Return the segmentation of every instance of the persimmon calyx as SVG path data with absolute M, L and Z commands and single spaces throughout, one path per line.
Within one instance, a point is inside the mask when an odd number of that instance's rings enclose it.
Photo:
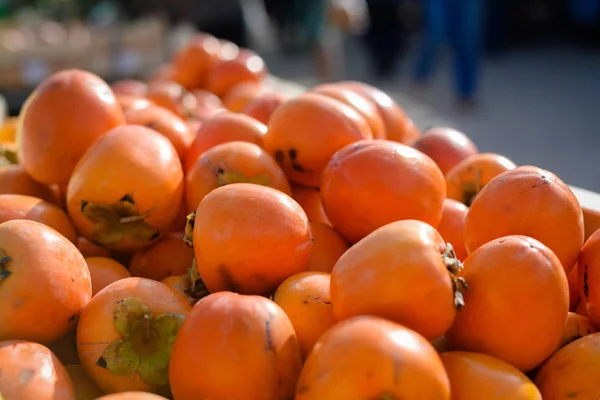
M 188 246 L 193 248 L 193 232 L 195 221 L 196 216 L 196 212 L 193 212 L 186 217 L 187 220 L 185 229 L 184 234 L 184 241 Z
M 160 236 L 159 232 L 145 222 L 145 218 L 154 210 L 150 210 L 144 213 L 140 213 L 134 200 L 130 195 L 125 195 L 119 200 L 111 204 L 100 203 L 96 203 L 85 201 L 81 201 L 81 211 L 83 215 L 94 224 L 91 240 L 103 246 L 109 247 L 129 239 L 135 242 L 146 242 L 155 240 Z
M 483 186 L 481 183 L 481 171 L 479 168 L 475 168 L 474 175 L 475 173 L 475 180 L 471 181 L 465 183 L 462 188 L 462 201 L 466 206 L 470 207 L 473 201 L 476 196 L 481 190 Z
M 465 305 L 463 293 L 468 290 L 467 282 L 461 277 L 456 276 L 463 267 L 463 266 L 456 256 L 453 248 L 451 244 L 447 243 L 446 249 L 442 255 L 442 258 L 446 266 L 453 284 L 454 298 L 454 306 L 460 310 Z
M 0 145 L 0 165 L 7 165 L 18 164 L 18 159 L 17 152 L 13 149 L 3 146 Z
M 137 373 L 142 381 L 157 388 L 169 386 L 168 369 L 173 343 L 184 318 L 183 315 L 169 313 L 152 316 L 152 312 L 148 305 L 138 298 L 131 297 L 118 301 L 114 311 L 114 324 L 121 337 L 108 345 L 95 364 L 118 376 L 126 376 Z
M 387 393 L 384 394 L 380 396 L 378 400 L 398 400 L 398 399 L 395 395 Z
M 184 291 L 190 297 L 197 301 L 210 294 L 205 284 L 201 278 L 197 267 L 197 263 L 195 257 L 193 260 L 192 267 L 188 269 L 188 275 L 190 283 L 190 287 Z
M 217 186 L 219 187 L 235 183 L 252 183 L 265 186 L 269 186 L 271 183 L 271 177 L 267 174 L 262 174 L 249 177 L 241 172 L 233 170 L 226 170 L 222 168 L 218 168 L 215 173 L 217 180 Z
M 1 282 L 6 279 L 12 275 L 12 271 L 8 270 L 7 264 L 12 260 L 4 251 L 0 249 L 0 282 Z

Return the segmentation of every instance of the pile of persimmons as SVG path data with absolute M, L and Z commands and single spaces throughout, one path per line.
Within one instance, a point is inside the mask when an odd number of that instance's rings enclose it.
M 443 126 L 421 132 L 393 99 L 372 85 L 347 81 L 320 85 L 291 96 L 272 83 L 263 60 L 254 52 L 200 33 L 146 81 L 124 80 L 110 85 L 88 71 L 66 70 L 47 77 L 28 98 L 19 117 L 2 129 L 0 180 L 0 400 L 140 399 L 213 400 L 378 400 L 600 399 L 600 300 L 600 230 L 585 241 L 581 206 L 567 185 L 552 173 L 534 166 L 519 166 L 500 154 L 481 153 L 464 133 Z

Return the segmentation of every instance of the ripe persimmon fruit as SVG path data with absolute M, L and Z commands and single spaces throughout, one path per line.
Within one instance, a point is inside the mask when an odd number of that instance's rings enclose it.
M 324 224 L 330 226 L 332 225 L 325 212 L 322 202 L 322 198 L 319 189 L 293 184 L 291 186 L 292 198 L 299 203 L 306 213 L 309 221 Z
M 137 96 L 124 94 L 115 94 L 117 101 L 121 106 L 124 112 L 131 109 L 136 110 L 145 108 L 154 105 L 151 101 L 144 97 Z
M 190 307 L 184 298 L 163 283 L 143 278 L 125 278 L 112 283 L 98 293 L 83 310 L 77 329 L 77 346 L 81 363 L 89 376 L 101 390 L 107 393 L 130 391 L 143 391 L 155 393 L 167 393 L 169 383 L 168 368 L 173 342 L 181 324 Z
M 75 391 L 75 398 L 78 400 L 96 400 L 103 395 L 103 393 L 86 374 L 84 368 L 79 364 L 68 364 L 64 366 L 73 383 Z
M 560 342 L 558 348 L 562 348 L 570 343 L 583 337 L 597 332 L 597 331 L 592 322 L 588 317 L 577 314 L 569 311 L 565 324 Z
M 403 326 L 382 318 L 373 316 L 358 316 L 339 323 L 326 332 L 319 340 L 306 360 L 298 381 L 295 400 L 339 399 L 350 400 L 377 399 L 429 399 L 450 400 L 450 383 L 439 356 L 431 344 L 416 332 Z
M 337 323 L 332 307 L 330 296 L 330 274 L 325 272 L 314 272 L 310 271 L 292 275 L 279 286 L 273 296 L 273 301 L 281 307 L 292 323 L 297 336 L 302 356 L 305 359 L 317 341 L 326 331 Z
M 241 51 L 235 58 L 217 63 L 211 70 L 208 75 L 206 86 L 207 89 L 221 98 L 223 98 L 237 85 L 244 82 L 260 83 L 265 79 L 268 74 L 268 69 L 262 58 L 250 50 L 246 50 L 242 53 Z
M 431 157 L 436 163 L 445 175 L 456 165 L 465 159 L 473 155 L 478 154 L 478 149 L 468 136 L 457 130 L 445 127 L 436 127 L 428 130 L 416 141 L 413 143 L 413 147 Z
M 111 131 L 94 143 L 78 165 L 69 184 L 67 194 L 67 206 L 71 219 L 81 235 L 94 242 L 110 249 L 123 250 L 135 250 L 149 245 L 170 227 L 176 217 L 183 193 L 183 174 L 179 158 L 172 144 L 162 135 L 148 128 L 134 125 L 125 125 Z
M 464 284 L 453 277 L 461 267 L 460 263 L 435 229 L 426 223 L 415 220 L 403 220 L 388 224 L 376 230 L 357 243 L 342 255 L 335 265 L 331 275 L 331 298 L 336 318 L 341 321 L 355 316 L 369 314 L 387 318 L 414 330 L 429 340 L 437 338 L 445 333 L 453 323 L 457 309 L 463 306 L 461 290 Z
M 124 123 L 123 112 L 108 84 L 92 73 L 74 69 L 68 69 L 54 74 L 45 79 L 37 88 L 27 107 L 22 120 L 19 143 L 19 161 L 30 176 L 41 183 L 52 184 L 67 183 L 78 161 L 95 140 L 110 130 Z
M 77 243 L 77 248 L 85 258 L 92 257 L 106 257 L 110 258 L 111 256 L 109 250 L 103 247 L 93 243 L 89 241 L 83 237 L 79 237 Z
M 185 196 L 188 213 L 194 212 L 204 197 L 214 189 L 232 183 L 252 183 L 271 187 L 289 195 L 291 194 L 290 185 L 287 178 L 277 162 L 258 145 L 248 142 L 235 141 L 217 145 L 202 153 L 193 166 L 187 171 L 185 179 Z
M 196 97 L 182 86 L 176 82 L 164 80 L 149 84 L 148 91 L 146 96 L 149 100 L 157 105 L 165 108 L 174 113 L 181 118 L 186 119 L 194 115 L 197 105 Z
M 293 326 L 285 312 L 274 302 L 262 296 L 246 296 L 225 291 L 211 294 L 197 302 L 184 321 L 175 340 L 169 370 L 171 389 L 174 398 L 183 400 L 204 399 L 292 399 L 302 365 L 300 350 Z
M 567 274 L 577 262 L 584 240 L 584 231 L 582 211 L 578 200 L 567 185 L 551 172 L 532 166 L 522 166 L 502 173 L 494 178 L 481 190 L 472 203 L 466 218 L 464 235 L 467 251 L 471 253 L 484 244 L 499 237 L 510 235 L 525 235 L 541 241 L 559 258 Z
M 106 257 L 87 257 L 85 260 L 90 272 L 92 287 L 92 296 L 94 296 L 101 290 L 112 283 L 125 278 L 131 277 L 131 275 L 125 267 L 114 259 Z
M 241 112 L 252 117 L 258 121 L 266 125 L 268 124 L 273 113 L 287 100 L 287 96 L 278 92 L 267 91 L 259 94 L 251 101 L 246 106 Z
M 465 305 L 457 314 L 452 326 L 445 336 L 451 347 L 457 350 L 480 352 L 496 357 L 523 371 L 528 371 L 540 365 L 558 346 L 568 313 L 569 301 L 566 275 L 558 259 L 549 248 L 537 240 L 526 236 L 512 235 L 492 240 L 471 253 L 464 262 L 464 267 L 457 275 L 466 281 L 469 289 L 463 293 Z
M 224 107 L 230 111 L 235 112 L 241 112 L 246 106 L 263 92 L 267 89 L 259 83 L 253 82 L 243 82 L 238 84 L 228 91 L 223 100 Z
M 217 188 L 204 197 L 197 209 L 193 229 L 193 243 L 199 274 L 210 292 L 228 290 L 246 294 L 269 295 L 289 276 L 307 269 L 312 247 L 310 227 L 305 212 L 293 199 L 281 191 L 265 186 L 247 183 L 235 183 Z
M 600 230 L 598 230 L 590 236 L 582 248 L 578 263 L 578 289 L 580 296 L 580 300 L 586 310 L 589 317 L 596 326 L 600 327 L 600 296 L 597 291 L 600 287 Z
M 194 117 L 199 119 L 201 121 L 208 119 L 218 111 L 224 109 L 222 104 L 221 99 L 214 94 L 208 91 L 200 89 L 196 89 L 191 92 L 196 99 L 196 108 L 194 112 Z
M 171 79 L 189 90 L 206 87 L 208 73 L 218 61 L 218 57 L 221 45 L 217 39 L 211 35 L 204 33 L 200 33 L 195 36 L 173 56 L 171 66 Z
M 437 229 L 444 240 L 452 245 L 457 258 L 462 261 L 467 257 L 467 252 L 465 247 L 463 234 L 465 221 L 468 210 L 468 207 L 457 201 L 448 198 L 444 200 L 441 220 Z
M 376 140 L 356 142 L 346 146 L 334 154 L 323 172 L 320 190 L 326 214 L 336 230 L 353 244 L 383 225 L 403 219 L 415 219 L 423 221 L 435 227 L 441 220 L 443 204 L 445 197 L 445 181 L 443 175 L 433 160 L 419 151 L 399 143 L 387 140 Z
M 59 339 L 76 326 L 79 315 L 90 299 L 92 292 L 89 270 L 82 255 L 72 243 L 53 229 L 34 221 L 18 219 L 0 224 L 0 340 L 15 339 L 29 340 L 47 344 Z
M 287 101 L 278 108 L 271 117 L 264 140 L 264 146 L 268 153 L 279 163 L 290 180 L 303 185 L 316 187 L 320 185 L 321 173 L 335 152 L 346 145 L 364 139 L 372 139 L 372 133 L 364 118 L 353 108 L 337 100 L 321 95 L 313 93 L 306 93 Z
M 315 222 L 309 220 L 313 239 L 313 244 L 310 259 L 308 266 L 308 271 L 318 271 L 330 273 L 336 263 L 343 254 L 347 251 L 350 246 L 348 242 L 332 227 L 323 223 Z
M 148 85 L 144 82 L 136 79 L 121 79 L 110 84 L 110 86 L 115 95 L 120 94 L 138 96 L 142 97 L 146 95 L 148 89 Z
M 579 278 L 579 271 L 578 264 L 576 264 L 567 275 L 569 287 L 570 306 L 569 307 L 570 310 L 575 310 L 576 306 L 580 301 Z
M 194 305 L 198 300 L 193 297 L 189 294 L 191 287 L 191 282 L 188 274 L 184 274 L 180 275 L 172 275 L 167 277 L 160 282 L 168 286 L 187 300 L 190 305 Z
M 0 194 L 14 194 L 32 196 L 56 204 L 56 199 L 54 194 L 48 185 L 42 184 L 36 181 L 18 164 L 0 166 Z
M 187 246 L 183 240 L 184 232 L 172 232 L 165 235 L 155 243 L 146 248 L 138 250 L 134 255 L 129 266 L 129 270 L 132 276 L 137 276 L 160 281 L 169 276 L 186 274 L 188 269 L 191 268 L 194 255 L 194 250 Z

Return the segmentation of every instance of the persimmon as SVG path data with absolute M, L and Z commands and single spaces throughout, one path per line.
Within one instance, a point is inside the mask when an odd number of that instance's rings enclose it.
M 261 83 L 268 74 L 268 69 L 262 58 L 250 50 L 246 50 L 243 54 L 241 53 L 236 57 L 230 60 L 225 60 L 218 63 L 212 68 L 208 75 L 206 86 L 207 89 L 221 98 L 224 98 L 227 93 L 234 87 L 239 84 L 245 82 Z
M 267 131 L 267 127 L 263 124 L 246 115 L 229 112 L 221 112 L 204 122 L 198 131 L 196 137 L 189 150 L 184 162 L 184 170 L 187 171 L 194 165 L 202 153 L 218 144 L 234 141 L 244 141 L 253 143 L 262 147 L 263 143 L 263 139 Z
M 74 364 L 79 363 L 79 359 L 77 351 L 76 338 L 76 333 L 75 329 L 72 329 L 67 332 L 68 333 L 55 341 L 46 345 L 49 350 L 56 356 L 63 365 Z
M 14 165 L 0 166 L 0 194 L 14 194 L 31 196 L 39 198 L 48 202 L 55 203 L 56 199 L 54 194 L 48 185 L 42 184 L 36 181 L 24 170 L 22 166 L 16 164 Z
M 92 293 L 89 271 L 83 257 L 73 244 L 53 229 L 35 221 L 25 220 L 11 220 L 0 225 L 0 340 L 13 339 L 29 340 L 47 344 L 60 338 L 76 325 L 80 312 L 89 301 Z
M 197 301 L 196 299 L 188 294 L 191 288 L 191 282 L 188 274 L 184 274 L 180 275 L 173 275 L 167 277 L 160 282 L 168 286 L 187 300 L 190 305 L 194 305 Z
M 386 139 L 385 128 L 383 120 L 375 104 L 372 100 L 353 91 L 352 90 L 341 85 L 331 84 L 321 84 L 311 89 L 311 92 L 327 96 L 342 102 L 354 108 L 366 121 L 369 125 L 374 139 Z
M 589 314 L 587 310 L 585 302 L 580 300 L 576 307 L 574 312 L 579 315 L 584 316 L 589 318 Z
M 441 336 L 437 338 L 429 341 L 434 348 L 438 353 L 441 353 L 447 351 L 451 351 L 451 350 L 444 336 Z
M 353 81 L 347 81 L 338 83 L 372 100 L 377 107 L 385 125 L 386 139 L 410 145 L 420 137 L 420 131 L 397 103 L 388 95 L 382 91 L 372 86 L 365 83 Z
M 554 252 L 568 273 L 577 261 L 584 241 L 584 231 L 582 211 L 578 200 L 567 185 L 551 172 L 532 166 L 523 166 L 503 173 L 492 179 L 476 196 L 471 206 L 465 222 L 464 238 L 467 251 L 470 253 L 484 244 L 496 238 L 513 234 L 529 236 L 542 242 Z
M 467 135 L 455 129 L 444 127 L 436 127 L 427 130 L 420 138 L 413 143 L 413 147 L 431 157 L 436 163 L 445 175 L 456 165 L 465 159 L 473 155 L 478 154 L 478 150 L 475 144 L 471 141 Z
M 569 287 L 570 306 L 569 307 L 570 310 L 575 310 L 576 306 L 580 302 L 579 281 L 578 264 L 576 264 L 567 275 Z
M 112 258 L 104 257 L 87 257 L 85 260 L 90 272 L 92 287 L 92 296 L 94 296 L 101 290 L 110 284 L 119 280 L 131 277 L 130 272 L 121 264 Z
M 471 253 L 464 262 L 464 267 L 457 275 L 466 281 L 469 290 L 463 293 L 465 305 L 457 314 L 452 326 L 445 336 L 452 349 L 479 352 L 496 357 L 523 371 L 528 371 L 538 366 L 555 350 L 560 340 L 567 316 L 569 303 L 567 278 L 559 260 L 549 248 L 537 240 L 526 236 L 512 235 L 490 241 Z
M 115 393 L 103 396 L 96 399 L 97 400 L 167 400 L 167 398 L 156 394 L 140 391 L 129 391 L 127 392 Z
M 209 118 L 215 114 L 219 110 L 223 109 L 223 105 L 219 97 L 212 93 L 206 90 L 196 89 L 191 92 L 196 99 L 196 108 L 194 112 L 194 116 L 200 120 L 203 121 Z
M 360 400 L 365 399 L 429 399 L 450 400 L 450 383 L 439 356 L 430 343 L 417 333 L 403 326 L 375 316 L 359 316 L 339 323 L 324 334 L 317 343 L 306 360 L 298 381 L 295 400 L 326 399 Z
M 163 136 L 148 128 L 132 125 L 125 125 L 109 132 L 96 142 L 81 160 L 74 172 L 67 191 L 67 206 L 71 219 L 81 235 L 92 241 L 110 249 L 123 250 L 135 250 L 149 245 L 173 223 L 178 211 L 177 205 L 181 204 L 183 191 L 183 174 L 179 158 L 173 145 Z
M 381 316 L 404 325 L 431 340 L 443 335 L 450 327 L 456 314 L 456 309 L 462 306 L 461 282 L 453 278 L 460 267 L 460 263 L 435 229 L 426 223 L 415 220 L 404 220 L 391 223 L 376 230 L 357 243 L 342 255 L 333 268 L 331 279 L 331 297 L 336 318 L 341 321 L 354 316 L 368 314 Z
M 173 397 L 179 400 L 208 399 L 292 399 L 302 365 L 301 356 L 297 338 L 289 318 L 279 306 L 265 297 L 241 295 L 229 292 L 212 293 L 199 301 L 185 319 L 174 342 L 169 373 Z
M 570 343 L 583 337 L 597 332 L 597 331 L 592 322 L 588 317 L 577 314 L 573 312 L 569 312 L 566 320 L 561 339 L 557 348 L 562 348 Z
M 121 106 L 124 111 L 132 109 L 136 109 L 135 110 L 149 107 L 154 104 L 149 100 L 144 97 L 137 96 L 124 94 L 115 94 L 116 98 L 118 102 Z
M 96 400 L 104 394 L 93 382 L 87 375 L 81 364 L 71 364 L 69 365 L 64 365 L 73 383 L 75 391 L 75 398 L 78 400 Z
M 197 106 L 197 101 L 195 96 L 178 83 L 171 81 L 160 81 L 149 84 L 147 98 L 154 103 L 174 113 L 181 118 L 186 119 L 195 114 L 195 110 Z
M 447 197 L 451 199 L 459 201 L 468 206 L 470 206 L 474 198 L 491 179 L 502 173 L 517 168 L 516 164 L 504 156 L 493 153 L 481 153 L 469 157 L 460 162 L 447 172 L 446 176 L 447 188 Z
M 202 199 L 210 192 L 216 188 L 233 183 L 253 183 L 268 186 L 291 195 L 290 185 L 284 173 L 275 160 L 264 151 L 259 145 L 247 142 L 235 141 L 217 145 L 202 153 L 195 163 L 187 172 L 185 179 L 185 196 L 188 214 L 195 211 Z
M 372 139 L 372 133 L 364 118 L 353 108 L 341 102 L 331 98 L 313 93 L 306 93 L 287 101 L 278 108 L 271 117 L 268 130 L 264 140 L 264 147 L 279 163 L 290 180 L 303 185 L 316 187 L 320 185 L 321 173 L 335 152 L 346 145 L 364 139 Z
M 287 96 L 281 93 L 269 91 L 258 94 L 252 101 L 251 100 L 241 112 L 252 117 L 265 125 L 268 124 L 273 113 L 287 100 Z
M 281 307 L 291 321 L 297 336 L 302 356 L 305 359 L 317 341 L 326 331 L 337 323 L 333 313 L 329 290 L 330 282 L 330 274 L 325 272 L 301 272 L 286 279 L 277 289 L 272 300 Z
M 81 363 L 89 376 L 104 393 L 131 391 L 145 391 L 155 393 L 167 393 L 169 383 L 168 368 L 173 342 L 181 324 L 190 307 L 184 298 L 160 282 L 143 278 L 125 278 L 112 283 L 98 293 L 83 310 L 77 329 L 77 346 Z
M 215 37 L 204 33 L 196 35 L 172 57 L 172 74 L 171 79 L 189 90 L 205 87 L 207 82 L 207 77 L 209 72 L 218 61 L 218 57 L 221 45 Z
M 465 219 L 468 211 L 468 207 L 458 201 L 446 198 L 444 201 L 442 211 L 442 217 L 437 229 L 444 240 L 452 245 L 457 258 L 462 261 L 467 257 L 467 253 L 465 247 L 463 235 Z
M 338 259 L 347 251 L 350 246 L 348 242 L 332 227 L 322 223 L 311 221 L 309 218 L 313 242 L 310 259 L 308 266 L 308 271 L 318 271 L 330 273 Z
M 0 223 L 16 219 L 24 219 L 39 222 L 52 228 L 74 244 L 78 244 L 78 238 L 77 233 L 67 214 L 63 210 L 52 204 L 38 198 L 29 196 L 12 194 L 0 194 Z
M 90 257 L 106 257 L 110 258 L 110 252 L 105 248 L 93 243 L 89 241 L 83 237 L 79 237 L 77 243 L 77 248 L 85 258 Z
M 331 226 L 331 224 L 324 210 L 319 189 L 293 184 L 291 186 L 292 198 L 298 202 L 306 213 L 309 221 L 320 223 Z
M 479 353 L 456 351 L 440 353 L 441 359 L 450 380 L 452 399 L 459 400 L 480 400 L 484 399 L 495 400 L 543 400 L 540 392 L 531 380 L 517 368 L 501 360 L 491 356 Z
M 589 317 L 596 327 L 600 327 L 600 296 L 598 293 L 600 286 L 600 230 L 598 230 L 590 236 L 582 248 L 578 263 L 578 289 L 582 303 L 586 310 Z
M 178 213 L 170 228 L 166 231 L 170 233 L 176 232 L 180 232 L 184 230 L 187 223 L 187 218 L 188 214 L 185 202 L 184 198 L 178 210 Z
M 597 378 L 600 372 L 600 333 L 593 333 L 577 340 L 560 349 L 542 365 L 535 379 L 536 384 L 540 390 L 544 400 L 591 399 L 600 399 L 600 386 Z
M 193 229 L 193 245 L 200 275 L 210 292 L 229 290 L 245 294 L 255 294 L 266 295 L 272 293 L 287 277 L 307 269 L 312 247 L 310 228 L 305 212 L 293 199 L 281 191 L 265 186 L 246 183 L 235 183 L 217 188 L 204 197 L 197 209 Z
M 443 175 L 433 160 L 419 151 L 399 143 L 385 140 L 363 141 L 346 146 L 334 154 L 323 172 L 320 191 L 325 211 L 329 219 L 338 232 L 351 242 L 355 243 L 379 227 L 397 220 L 410 219 L 420 220 L 436 227 L 441 220 L 445 191 L 445 181 Z
M 148 90 L 148 86 L 145 82 L 135 79 L 122 79 L 114 82 L 110 85 L 112 90 L 116 94 L 121 94 L 137 96 L 145 96 Z
M 222 39 L 218 39 L 220 44 L 220 49 L 218 55 L 219 61 L 224 61 L 233 60 L 237 58 L 240 54 L 240 48 L 234 43 L 228 40 Z
M 181 159 L 184 158 L 195 137 L 182 119 L 172 112 L 162 107 L 156 106 L 151 106 L 141 109 L 132 109 L 125 112 L 125 117 L 128 124 L 145 126 L 158 132 L 164 136 L 172 143 Z
M 124 123 L 124 116 L 121 108 L 108 84 L 92 73 L 73 69 L 69 69 L 54 74 L 45 79 L 37 88 L 35 94 L 30 101 L 23 116 L 20 135 L 19 156 L 20 163 L 30 176 L 41 183 L 50 184 L 67 183 L 78 161 L 95 140 L 110 130 Z
M 49 349 L 42 345 L 37 343 L 19 340 L 9 340 L 0 342 L 0 397 L 4 400 L 22 400 L 26 399 L 45 400 L 76 400 L 73 384 L 65 368 Z
M 229 111 L 236 112 L 241 112 L 249 103 L 260 95 L 265 90 L 264 86 L 259 83 L 253 82 L 243 82 L 236 85 L 229 90 L 223 99 L 223 104 Z
M 129 266 L 129 270 L 132 275 L 151 279 L 159 281 L 164 279 L 169 276 L 185 274 L 191 266 L 194 255 L 194 250 L 187 246 L 183 240 L 184 232 L 176 232 L 167 234 L 151 246 L 137 251 L 133 257 Z

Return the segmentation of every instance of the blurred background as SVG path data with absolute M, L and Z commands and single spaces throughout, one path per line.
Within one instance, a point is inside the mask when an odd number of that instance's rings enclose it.
M 553 171 L 569 184 L 600 192 L 600 35 L 600 0 L 103 0 L 0 0 L 0 93 L 7 104 L 8 114 L 16 115 L 28 94 L 48 74 L 64 68 L 81 68 L 94 72 L 110 82 L 127 77 L 144 78 L 170 57 L 198 29 L 255 50 L 264 58 L 273 75 L 305 85 L 334 80 L 360 80 L 376 85 L 393 96 L 421 128 L 436 125 L 452 126 L 468 134 L 482 151 L 502 153 L 519 164 L 533 164 Z

